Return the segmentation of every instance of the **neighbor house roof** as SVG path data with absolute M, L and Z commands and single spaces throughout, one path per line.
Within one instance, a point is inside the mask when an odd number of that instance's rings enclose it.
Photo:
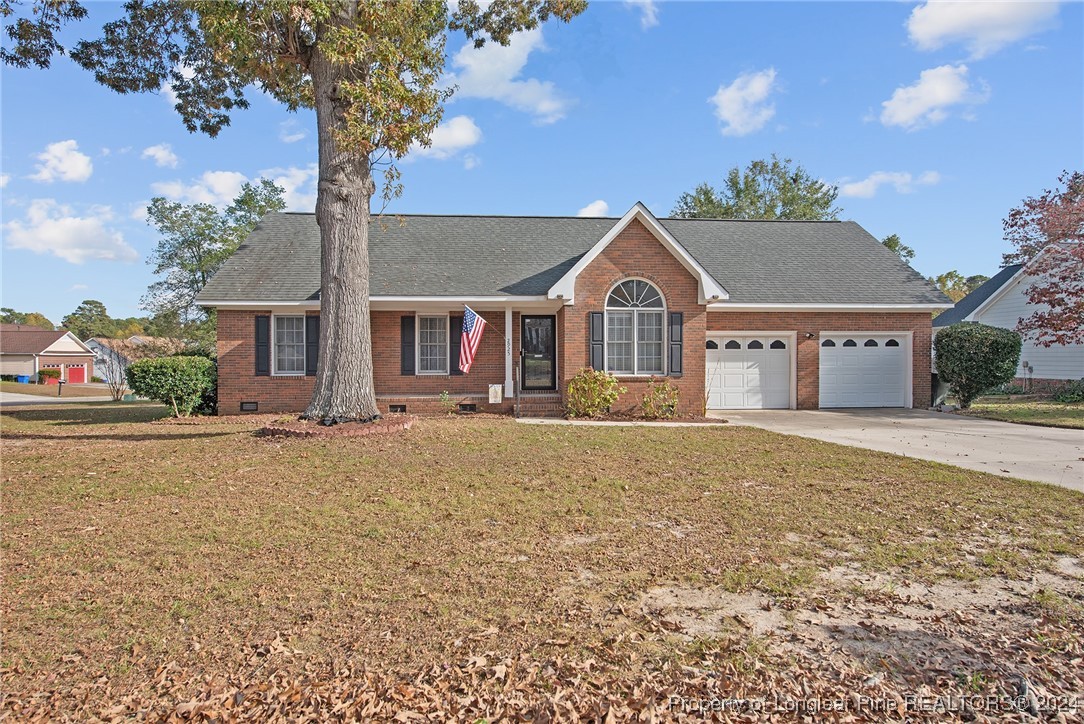
M 134 335 L 128 338 L 93 338 L 88 341 L 109 349 L 130 361 L 148 357 L 163 356 L 177 353 L 183 350 L 185 346 L 185 341 L 179 339 L 166 337 L 155 337 L 144 335 Z
M 49 331 L 24 325 L 4 325 L 0 330 L 0 353 L 9 354 L 39 354 L 43 352 L 61 338 L 68 334 L 66 330 Z M 8 326 L 22 327 L 22 329 L 9 329 Z
M 945 311 L 936 317 L 933 321 L 934 328 L 945 327 L 963 321 L 988 299 L 1000 289 L 1020 271 L 1023 265 L 1017 264 L 1002 268 L 998 273 L 956 303 L 952 308 Z
M 728 292 L 730 304 L 870 304 L 943 305 L 949 300 L 855 222 L 758 221 L 666 218 L 657 221 Z M 612 218 L 404 215 L 374 218 L 370 225 L 370 294 L 374 297 L 497 297 L 520 296 L 542 297 L 620 221 Z M 267 215 L 198 295 L 201 304 L 317 301 L 320 283 L 320 233 L 313 214 L 277 213 Z

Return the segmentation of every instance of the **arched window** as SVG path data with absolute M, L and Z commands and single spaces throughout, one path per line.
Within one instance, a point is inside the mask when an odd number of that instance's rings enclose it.
M 760 350 L 764 348 L 763 343 L 758 340 L 753 340 L 748 343 L 747 348 L 750 349 Z
M 647 281 L 636 279 L 629 279 L 618 284 L 611 291 L 606 300 L 606 332 L 607 371 L 619 374 L 664 374 L 664 300 L 658 289 Z
M 843 342 L 843 347 L 855 347 L 857 346 L 856 342 L 852 339 L 848 339 Z
M 772 349 L 786 349 L 786 345 L 784 341 L 780 340 L 775 340 L 770 343 L 769 348 Z
M 876 340 L 872 339 L 867 339 L 864 344 L 865 347 L 876 347 L 878 346 L 878 342 Z
M 824 347 L 835 347 L 836 345 L 834 341 L 830 339 L 827 339 L 822 342 L 821 346 Z
M 885 344 L 886 347 L 899 347 L 899 343 L 897 340 L 893 339 L 889 339 Z
M 718 342 L 714 340 L 706 340 L 706 350 L 718 350 L 719 348 Z
M 741 343 L 735 340 L 729 340 L 724 345 L 725 349 L 732 350 L 741 349 Z

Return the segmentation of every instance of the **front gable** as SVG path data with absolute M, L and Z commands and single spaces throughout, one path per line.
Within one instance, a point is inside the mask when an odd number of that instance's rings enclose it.
M 78 339 L 75 335 L 70 332 L 66 332 L 65 334 L 46 347 L 41 354 L 69 354 L 73 353 L 94 354 L 94 350 L 89 347 Z
M 707 271 L 658 221 L 642 203 L 637 202 L 577 263 L 548 290 L 547 298 L 562 300 L 566 305 L 575 303 L 577 277 L 590 265 L 620 236 L 635 223 L 643 228 L 684 267 L 697 282 L 697 302 L 701 305 L 730 298 L 728 293 Z M 625 269 L 625 273 L 634 273 L 635 269 Z

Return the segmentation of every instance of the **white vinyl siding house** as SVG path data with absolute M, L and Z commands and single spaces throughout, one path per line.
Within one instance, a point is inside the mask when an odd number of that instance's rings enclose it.
M 1024 363 L 1030 364 L 1029 376 L 1035 379 L 1084 379 L 1084 345 L 1058 345 L 1043 347 L 1024 337 L 1017 376 L 1024 377 Z M 973 321 L 1013 330 L 1020 320 L 1033 314 L 1036 308 L 1027 300 L 1026 291 L 1035 278 L 1021 274 L 1007 284 L 1003 290 L 991 297 L 986 304 L 976 310 Z
M 990 280 L 956 304 L 954 308 L 933 319 L 933 332 L 959 322 L 974 322 L 1014 330 L 1021 320 L 1032 315 L 1038 308 L 1027 299 L 1026 291 L 1034 281 L 1034 277 L 1027 275 L 1019 265 L 1003 268 Z M 1044 347 L 1025 337 L 1022 341 L 1022 350 L 1016 377 L 1037 380 L 1074 380 L 1084 378 L 1084 345 L 1056 345 Z

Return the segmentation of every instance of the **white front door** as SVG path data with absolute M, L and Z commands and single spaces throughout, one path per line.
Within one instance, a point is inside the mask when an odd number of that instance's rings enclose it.
M 707 409 L 746 409 L 789 408 L 791 398 L 791 341 L 789 337 L 736 335 L 715 336 L 707 340 L 706 362 Z
M 819 407 L 824 408 L 909 407 L 908 391 L 909 373 L 909 336 L 902 333 L 892 334 L 851 333 L 847 334 L 822 333 L 820 340 L 819 371 Z

